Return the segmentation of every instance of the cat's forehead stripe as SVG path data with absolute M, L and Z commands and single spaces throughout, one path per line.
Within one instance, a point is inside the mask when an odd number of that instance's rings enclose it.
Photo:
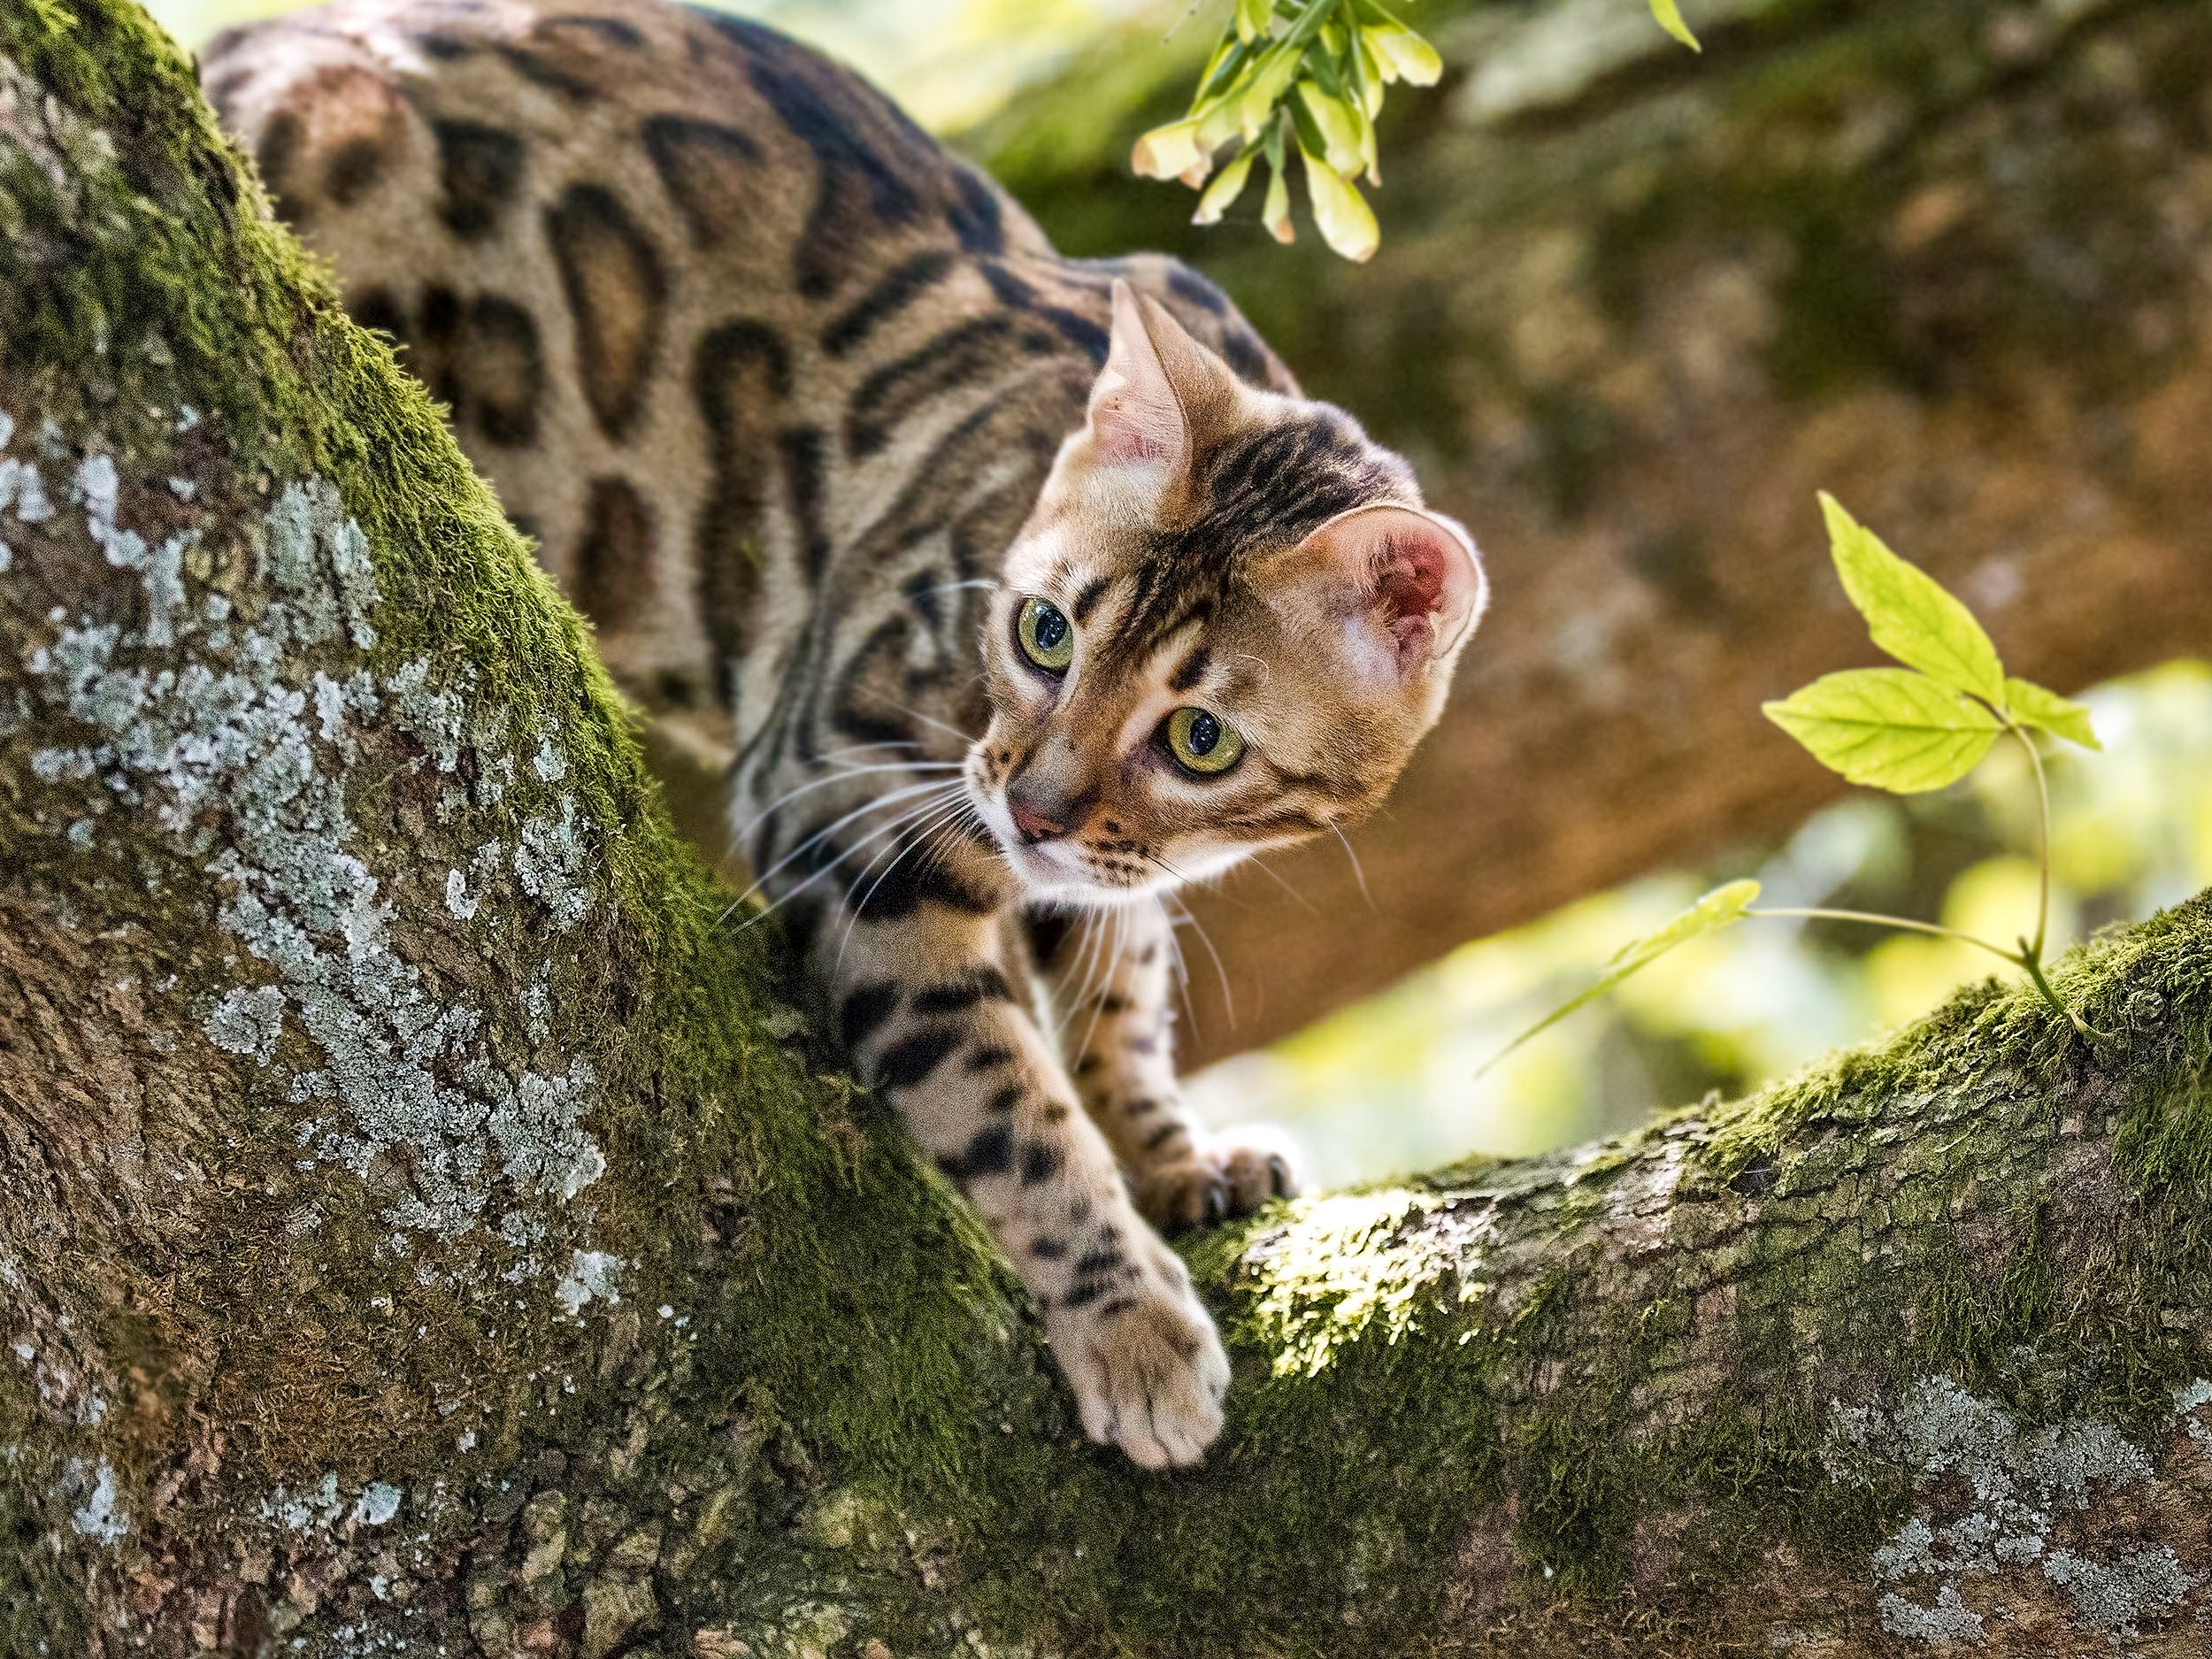
M 1204 678 L 1211 659 L 1210 649 L 1202 643 L 1193 648 L 1169 676 L 1168 684 L 1171 689 L 1179 693 L 1191 690 Z
M 1109 580 L 1103 577 L 1094 577 L 1086 582 L 1076 594 L 1071 607 L 1073 620 L 1079 625 L 1087 624 L 1110 585 Z

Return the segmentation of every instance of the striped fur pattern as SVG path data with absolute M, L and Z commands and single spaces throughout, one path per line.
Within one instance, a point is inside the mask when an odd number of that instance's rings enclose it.
M 733 810 L 743 848 L 856 1066 L 971 1196 L 1034 1294 L 1087 1432 L 1150 1468 L 1195 1462 L 1219 1430 L 1227 1361 L 1182 1265 L 1155 1232 L 1248 1211 L 1295 1185 L 1287 1151 L 1263 1135 L 1210 1136 L 1181 1106 L 1170 1041 L 1175 942 L 1162 902 L 1177 884 L 1371 810 L 1439 710 L 1453 659 L 1482 603 L 1480 572 L 1463 531 L 1425 510 L 1409 471 L 1340 411 L 1310 402 L 1217 289 L 1171 259 L 1063 260 L 1014 203 L 850 73 L 760 26 L 647 0 L 356 0 L 227 34 L 204 57 L 207 88 L 288 219 L 336 266 L 349 311 L 392 336 L 598 637 L 625 688 L 703 751 L 732 754 Z M 1241 749 L 1217 774 L 1178 760 L 1179 731 Z M 1035 660 L 1045 611 L 1064 663 Z

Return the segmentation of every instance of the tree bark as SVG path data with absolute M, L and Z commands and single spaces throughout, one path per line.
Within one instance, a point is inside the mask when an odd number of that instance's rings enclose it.
M 1078 62 L 969 142 L 1071 253 L 1164 247 L 1220 280 L 1314 392 L 1339 400 L 1414 457 L 1434 499 L 1472 527 L 1494 575 L 1493 613 L 1464 659 L 1452 704 L 1378 820 L 1353 835 L 1364 881 L 1332 839 L 1271 862 L 1310 910 L 1259 876 L 1192 902 L 1224 961 L 1235 1019 L 1212 972 L 1194 973 L 1194 1059 L 1267 1041 L 1477 938 L 1630 878 L 1782 835 L 1842 787 L 1762 719 L 1758 705 L 1830 669 L 1876 661 L 1829 568 L 1815 493 L 1824 488 L 1980 611 L 2015 671 L 2067 689 L 2206 648 L 2212 636 L 2212 472 L 2201 461 L 2212 401 L 2212 134 L 2201 93 L 2212 66 L 2212 8 L 2115 1 L 1995 9 L 1978 0 L 1724 0 L 1690 12 L 1708 50 L 1694 57 L 1658 31 L 1642 0 L 1495 6 L 1427 0 L 1418 10 L 1451 66 L 1440 88 L 1394 92 L 1382 131 L 1381 255 L 1349 267 L 1306 234 L 1286 252 L 1259 230 L 1256 191 L 1230 226 L 1193 230 L 1188 191 L 1128 175 L 1129 142 L 1186 98 L 1214 19 L 1193 19 L 1164 52 L 1153 27 Z
M 2108 1042 L 2089 1049 L 2032 998 L 1988 984 L 1886 1045 L 1621 1141 L 1280 1207 L 1193 1249 L 1240 1366 L 1229 1432 L 1202 1471 L 1161 1479 L 1083 1443 L 1014 1284 L 965 1210 L 876 1103 L 827 1069 L 764 949 L 674 835 L 588 644 L 385 349 L 352 329 L 216 132 L 180 58 L 126 0 L 0 10 L 0 1654 L 710 1655 L 1902 1654 L 1940 1636 L 2007 1652 L 2200 1653 L 2212 1588 L 2207 1194 L 2212 1179 L 2212 897 L 2076 952 L 2055 978 Z

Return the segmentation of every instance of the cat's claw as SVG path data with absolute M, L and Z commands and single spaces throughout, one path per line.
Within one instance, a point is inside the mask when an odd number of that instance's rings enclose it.
M 1185 1156 L 1147 1171 L 1132 1184 L 1140 1211 L 1161 1231 L 1172 1234 L 1250 1215 L 1273 1198 L 1295 1196 L 1302 1187 L 1298 1157 L 1287 1137 L 1263 1125 L 1227 1130 L 1195 1143 Z
M 1081 1319 L 1065 1315 L 1052 1333 L 1053 1344 L 1077 1396 L 1084 1431 L 1094 1442 L 1118 1445 L 1137 1464 L 1150 1471 L 1195 1464 L 1220 1432 L 1223 1422 L 1221 1402 L 1230 1380 L 1230 1364 L 1210 1318 L 1186 1285 L 1148 1280 L 1131 1305 L 1108 1316 Z

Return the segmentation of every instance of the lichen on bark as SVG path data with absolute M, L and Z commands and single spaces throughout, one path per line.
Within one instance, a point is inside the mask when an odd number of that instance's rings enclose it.
M 2201 899 L 2068 957 L 2055 982 L 2116 1044 L 2091 1051 L 2033 998 L 1985 984 L 1893 1041 L 1614 1143 L 1285 1205 L 1192 1251 L 1238 1363 L 1229 1430 L 1202 1472 L 1163 1480 L 1081 1441 L 1033 1320 L 970 1214 L 787 1007 L 765 930 L 719 926 L 728 897 L 674 837 L 589 643 L 382 346 L 349 327 L 209 125 L 181 60 L 124 0 L 0 12 L 0 1651 L 662 1654 L 946 1654 L 1901 1651 L 1978 1622 L 1991 1651 L 2044 1652 L 2060 1636 L 2185 1651 L 2207 1609 L 2207 1197 L 2212 1194 L 2212 900 Z

